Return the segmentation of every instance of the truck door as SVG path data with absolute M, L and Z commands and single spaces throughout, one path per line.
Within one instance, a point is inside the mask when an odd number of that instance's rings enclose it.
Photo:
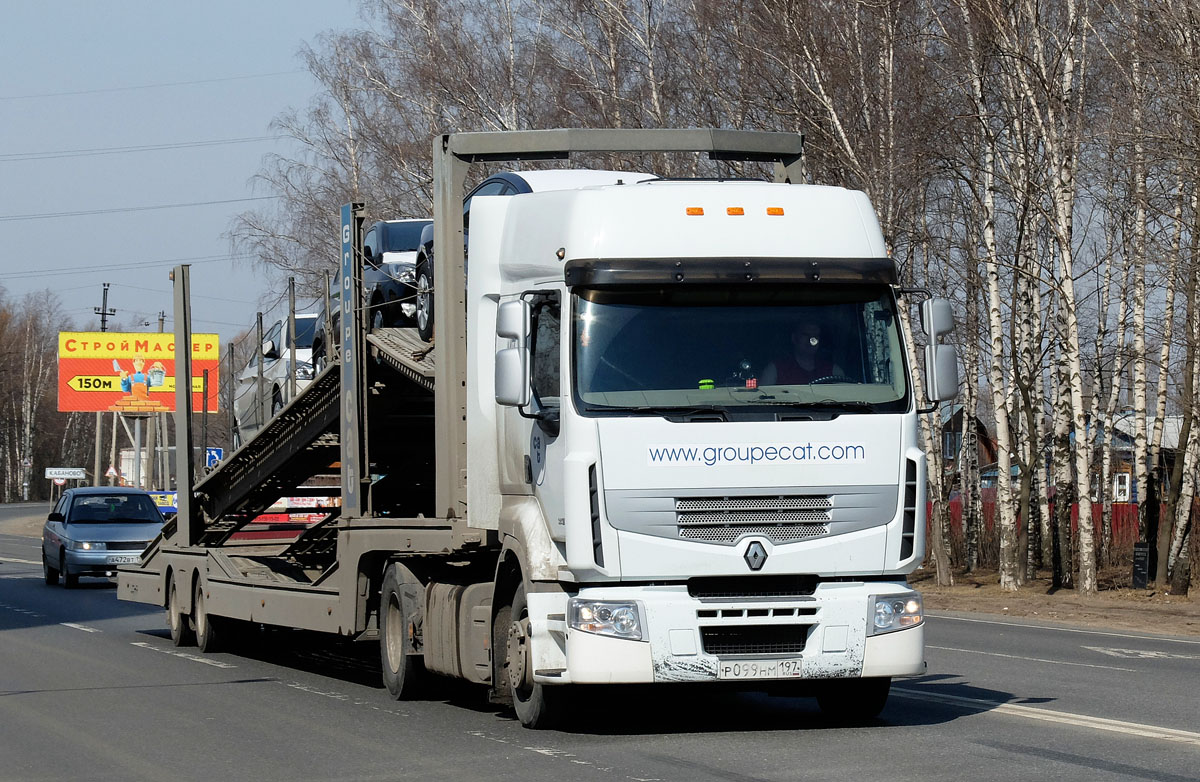
M 531 412 L 541 419 L 524 419 L 528 432 L 529 474 L 535 495 L 541 506 L 552 537 L 558 540 L 565 539 L 565 511 L 562 472 L 566 449 L 559 432 L 559 416 L 562 404 L 562 338 L 561 297 L 558 292 L 536 293 L 531 300 L 531 375 L 532 397 Z

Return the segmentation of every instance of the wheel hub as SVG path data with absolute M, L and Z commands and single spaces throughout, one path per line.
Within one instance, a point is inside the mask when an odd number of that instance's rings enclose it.
M 508 668 L 508 676 L 511 686 L 519 690 L 526 690 L 531 686 L 530 675 L 530 667 L 528 663 L 528 620 L 513 621 L 509 628 L 506 659 Z

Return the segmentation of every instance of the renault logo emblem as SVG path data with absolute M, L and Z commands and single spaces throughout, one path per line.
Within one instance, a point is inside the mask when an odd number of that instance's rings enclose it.
M 757 541 L 753 541 L 748 546 L 744 555 L 744 559 L 752 571 L 757 571 L 761 569 L 767 559 L 767 554 L 763 545 Z

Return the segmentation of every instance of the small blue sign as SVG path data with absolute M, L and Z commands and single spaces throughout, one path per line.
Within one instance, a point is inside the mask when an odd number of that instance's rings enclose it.
M 205 452 L 205 468 L 211 468 L 215 467 L 223 460 L 223 449 L 218 447 L 206 447 Z

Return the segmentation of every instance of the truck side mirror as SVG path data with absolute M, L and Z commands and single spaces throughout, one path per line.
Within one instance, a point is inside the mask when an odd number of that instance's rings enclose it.
M 955 398 L 958 393 L 959 381 L 957 348 L 953 345 L 940 343 L 939 339 L 953 331 L 955 326 L 953 310 L 949 301 L 942 298 L 930 298 L 923 301 L 920 310 L 922 327 L 929 340 L 925 348 L 925 377 L 926 395 L 931 402 L 942 402 Z
M 953 399 L 958 395 L 959 385 L 957 346 L 946 344 L 930 344 L 925 346 L 925 373 L 926 395 L 931 402 L 941 402 Z
M 941 298 L 930 298 L 923 301 L 920 309 L 922 327 L 925 333 L 929 337 L 931 342 L 936 342 L 939 338 L 952 332 L 955 327 L 955 322 L 952 307 L 948 300 Z
M 523 407 L 530 403 L 530 372 L 529 339 L 530 307 L 528 301 L 515 300 L 501 303 L 497 311 L 496 332 L 498 338 L 516 341 L 515 345 L 497 350 L 495 365 L 495 398 L 498 405 Z

